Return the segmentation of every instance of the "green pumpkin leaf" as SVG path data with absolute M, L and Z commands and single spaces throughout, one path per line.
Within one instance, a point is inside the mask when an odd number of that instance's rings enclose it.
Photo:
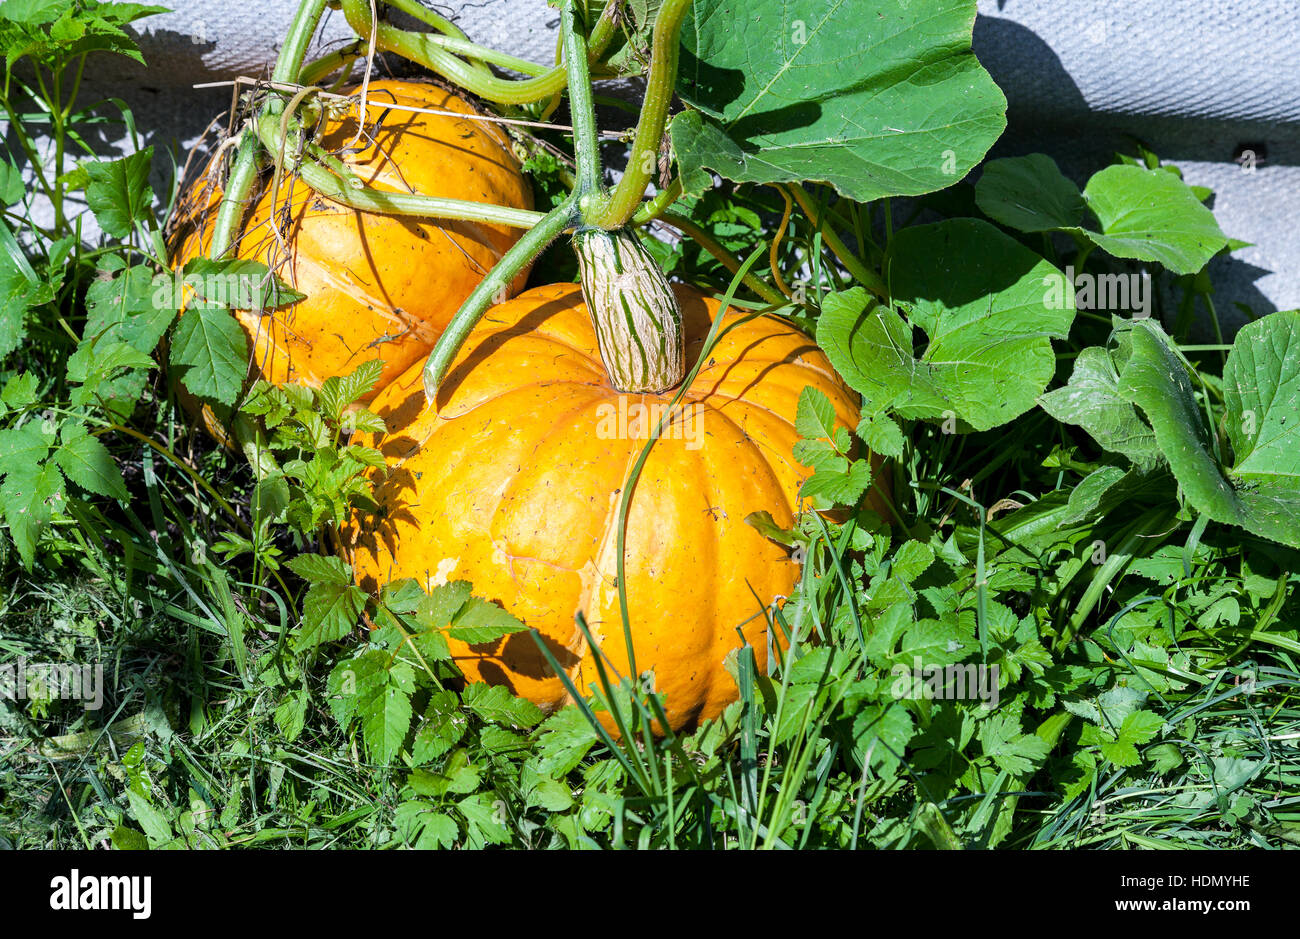
M 1057 269 L 986 221 L 960 219 L 901 230 L 892 240 L 885 265 L 896 305 L 908 311 L 910 323 L 894 309 L 877 303 L 862 287 L 827 296 L 817 330 L 817 341 L 844 379 L 864 397 L 864 410 L 871 412 L 891 408 L 904 418 L 938 420 L 958 418 L 980 431 L 1007 423 L 1030 408 L 1056 371 L 1051 339 L 1066 336 L 1075 312 L 1064 303 L 1057 306 L 1045 300 L 1044 284 L 1061 275 Z M 919 357 L 913 349 L 912 327 L 919 326 L 930 339 Z
M 819 0 L 795 6 L 782 0 L 752 0 L 739 6 L 720 0 L 697 0 L 683 24 L 677 92 L 690 107 L 673 118 L 670 134 L 687 192 L 709 187 L 707 167 L 734 181 L 764 183 L 823 179 L 847 197 L 865 202 L 896 195 L 916 195 L 945 188 L 960 180 L 978 163 L 1005 128 L 1006 100 L 970 49 L 976 6 L 974 0 L 947 0 L 902 4 L 895 0 Z
M 1076 185 L 1061 173 L 1054 160 L 1044 154 L 1031 154 L 1027 156 L 991 160 L 985 164 L 982 175 L 975 188 L 975 198 L 980 210 L 999 223 L 1024 232 L 1038 232 L 1080 226 L 1087 208 L 1083 196 Z
M 1154 466 L 1162 460 L 1154 432 L 1142 419 L 1133 404 L 1120 393 L 1118 372 L 1110 354 L 1100 347 L 1087 347 L 1077 356 L 1069 384 L 1040 396 L 1038 404 L 1059 421 L 1080 426 L 1104 448 L 1124 455 L 1141 468 Z
M 1100 223 L 1101 232 L 1079 231 L 1114 257 L 1157 262 L 1177 274 L 1195 274 L 1228 243 L 1212 213 L 1183 181 L 1171 173 L 1132 166 L 1119 165 L 1106 168 L 1093 176 L 1084 190 L 1084 198 Z
M 1300 540 L 1300 310 L 1273 313 L 1243 327 L 1237 334 L 1223 372 L 1224 397 L 1228 414 L 1224 420 L 1233 452 L 1233 464 L 1228 470 L 1229 478 L 1248 493 L 1254 520 L 1263 521 L 1268 532 L 1289 531 L 1292 537 L 1284 543 L 1295 544 Z
M 109 837 L 110 842 L 114 848 L 120 851 L 131 850 L 148 850 L 149 846 L 148 838 L 141 832 L 123 825 L 118 825 L 112 832 Z
M 1232 524 L 1292 547 L 1300 547 L 1300 451 L 1289 446 L 1300 387 L 1300 378 L 1285 351 L 1292 342 L 1300 341 L 1300 313 L 1269 315 L 1236 340 L 1225 370 L 1225 386 L 1233 388 L 1226 419 L 1238 453 L 1238 466 L 1225 469 L 1216 458 L 1186 367 L 1173 349 L 1169 338 L 1159 326 L 1147 320 L 1135 321 L 1131 330 L 1131 355 L 1121 377 L 1120 391 L 1143 411 L 1176 479 L 1192 506 L 1216 521 Z M 1253 415 L 1256 433 L 1247 435 L 1246 411 Z

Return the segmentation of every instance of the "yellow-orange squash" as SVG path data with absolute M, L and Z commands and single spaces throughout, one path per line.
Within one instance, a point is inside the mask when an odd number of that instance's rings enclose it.
M 432 406 L 426 406 L 419 364 L 385 388 L 371 405 L 387 422 L 388 477 L 377 489 L 382 511 L 356 531 L 349 552 L 363 586 L 411 576 L 428 588 L 462 578 L 541 633 L 578 687 L 588 694 L 597 677 L 573 614 L 582 610 L 596 639 L 621 675 L 629 674 L 616 583 L 616 519 L 625 479 L 674 392 L 623 394 L 611 387 L 578 285 L 541 286 L 490 309 L 461 349 Z M 792 457 L 797 400 L 806 385 L 825 392 L 844 426 L 856 426 L 856 402 L 813 341 L 781 320 L 760 317 L 725 334 L 683 399 L 686 408 L 655 445 L 634 490 L 626 532 L 626 583 L 637 670 L 652 670 L 673 728 L 716 715 L 738 695 L 723 658 L 741 643 L 738 627 L 764 667 L 768 648 L 766 608 L 790 594 L 800 570 L 788 552 L 743 521 L 749 513 L 766 509 L 779 525 L 790 526 L 806 469 Z M 549 710 L 566 702 L 565 689 L 528 633 L 476 647 L 452 640 L 453 656 L 469 680 L 501 683 Z M 688 370 L 698 356 L 718 303 L 675 285 L 682 312 Z
M 237 314 L 251 341 L 256 375 L 276 383 L 300 380 L 312 386 L 379 356 L 386 363 L 379 388 L 425 357 L 460 304 L 522 232 L 518 229 L 483 223 L 390 216 L 355 211 L 317 195 L 301 181 L 285 175 L 277 193 L 269 183 L 247 215 L 235 256 L 264 262 L 308 298 L 265 315 L 247 311 Z M 473 114 L 472 106 L 434 84 L 377 80 L 368 86 L 366 133 L 357 140 L 356 107 L 347 116 L 329 120 L 320 145 L 337 155 L 363 183 L 372 188 L 531 209 L 531 191 L 503 131 L 488 122 L 385 108 L 388 103 Z M 197 255 L 207 255 L 221 192 L 211 174 L 205 173 L 182 198 L 173 263 L 178 268 Z M 525 270 L 513 286 L 521 289 L 527 274 Z

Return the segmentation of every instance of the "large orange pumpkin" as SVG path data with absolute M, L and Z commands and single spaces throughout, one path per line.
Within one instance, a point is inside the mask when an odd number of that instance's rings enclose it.
M 598 350 L 597 336 L 577 284 L 541 286 L 490 309 L 461 349 L 433 404 L 427 407 L 418 364 L 383 390 L 371 405 L 389 424 L 384 450 L 391 466 L 378 491 L 382 511 L 354 534 L 350 551 L 357 576 L 365 587 L 410 576 L 428 588 L 462 578 L 543 634 L 579 689 L 587 693 L 598 678 L 573 614 L 582 610 L 597 641 L 622 675 L 629 674 L 616 581 L 616 520 L 625 479 L 674 392 L 625 394 L 612 388 Z M 746 638 L 764 668 L 770 639 L 765 611 L 791 592 L 800 570 L 787 551 L 743 521 L 749 513 L 766 509 L 781 526 L 791 525 L 805 468 L 792 457 L 797 400 L 806 385 L 825 392 L 844 426 L 857 426 L 856 401 L 812 340 L 781 320 L 768 317 L 737 326 L 722 338 L 683 399 L 685 409 L 654 446 L 634 491 L 626 529 L 626 585 L 637 669 L 653 671 L 673 728 L 715 716 L 738 695 L 723 659 Z M 469 680 L 500 683 L 549 710 L 566 702 L 565 688 L 527 632 L 477 647 L 451 641 L 456 661 Z M 698 356 L 718 303 L 678 285 L 688 370 Z
M 304 182 L 285 175 L 277 193 L 269 183 L 248 215 L 234 254 L 265 263 L 308 298 L 265 315 L 246 311 L 237 314 L 252 343 L 255 375 L 276 383 L 300 380 L 312 386 L 379 356 L 386 363 L 379 388 L 424 357 L 465 298 L 521 233 L 519 229 L 483 223 L 390 216 L 355 211 L 315 194 Z M 531 190 L 504 134 L 497 126 L 478 120 L 386 109 L 388 103 L 473 114 L 470 104 L 434 84 L 377 80 L 368 86 L 366 134 L 357 141 L 356 109 L 327 123 L 320 145 L 337 155 L 361 181 L 372 188 L 531 209 Z M 221 192 L 215 174 L 206 172 L 182 198 L 172 263 L 178 268 L 197 255 L 207 255 Z M 521 289 L 527 275 L 525 270 L 513 286 Z

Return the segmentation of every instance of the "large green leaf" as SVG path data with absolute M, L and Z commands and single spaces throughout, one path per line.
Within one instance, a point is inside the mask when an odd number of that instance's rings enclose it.
M 1153 432 L 1137 412 L 1133 403 L 1120 394 L 1118 372 L 1110 354 L 1100 347 L 1088 347 L 1081 351 L 1076 360 L 1068 385 L 1045 394 L 1038 400 L 1043 409 L 1059 421 L 1081 426 L 1104 448 L 1124 455 L 1141 467 L 1151 467 L 1162 460 Z
M 1186 369 L 1161 327 L 1148 320 L 1135 321 L 1131 333 L 1130 358 L 1121 375 L 1120 392 L 1143 410 L 1175 477 L 1191 505 L 1215 521 L 1233 524 L 1273 540 L 1300 548 L 1300 450 L 1287 448 L 1291 436 L 1284 426 L 1300 420 L 1297 411 L 1300 383 L 1294 362 L 1287 362 L 1285 352 L 1300 340 L 1295 313 L 1271 315 L 1253 325 L 1252 331 L 1238 337 L 1225 369 L 1225 385 L 1233 388 L 1227 399 L 1226 422 L 1237 449 L 1238 461 L 1226 474 L 1215 454 Z
M 1300 541 L 1300 310 L 1273 313 L 1239 330 L 1224 370 L 1224 394 L 1228 414 L 1225 422 L 1234 453 L 1234 462 L 1228 476 L 1249 490 L 1251 502 L 1288 524 L 1291 535 L 1289 543 Z
M 1190 187 L 1173 173 L 1119 164 L 1100 171 L 1091 178 L 1084 191 L 1084 198 L 1100 223 L 1101 232 L 1082 232 L 1093 242 L 1115 257 L 1158 262 L 1176 274 L 1196 273 L 1219 251 L 1227 245 L 1227 240 L 1210 210 L 1202 204 Z
M 1054 373 L 1055 359 L 1050 340 L 1066 336 L 1075 311 L 1045 302 L 1043 283 L 1061 274 L 1053 266 L 984 220 L 960 219 L 902 230 L 893 238 L 886 261 L 886 273 L 896 305 L 909 313 L 907 322 L 895 309 L 877 303 L 859 287 L 826 298 L 818 325 L 817 340 L 846 381 L 864 396 L 864 414 L 889 408 L 909 419 L 958 418 L 981 431 L 1006 423 L 1032 407 Z M 919 358 L 914 353 L 912 327 L 923 329 L 930 341 Z
M 1219 520 L 1241 522 L 1240 507 L 1231 486 L 1223 476 L 1210 449 L 1210 442 L 1187 370 L 1175 353 L 1162 329 L 1147 319 L 1133 322 L 1130 340 L 1130 358 L 1120 377 L 1119 392 L 1143 410 L 1153 428 L 1156 440 L 1188 498 L 1196 507 Z
M 708 167 L 733 180 L 752 182 L 825 180 L 846 196 L 862 201 L 897 195 L 916 195 L 948 187 L 962 178 L 979 162 L 1005 127 L 1006 99 L 969 49 L 977 3 L 972 0 L 817 0 L 799 4 L 778 0 L 697 0 L 683 27 L 677 92 L 692 107 L 674 117 L 670 133 L 687 191 L 708 186 Z
M 1062 174 L 1054 161 L 1044 154 L 1033 154 L 1026 156 L 992 160 L 987 163 L 975 188 L 975 198 L 980 210 L 996 221 L 1024 232 L 1037 232 L 1079 226 L 1083 220 L 1086 204 L 1077 186 Z
M 998 222 L 1024 232 L 1061 231 L 1092 242 L 1114 257 L 1155 262 L 1179 274 L 1195 273 L 1229 243 L 1195 188 L 1186 184 L 1172 168 L 1127 164 L 1108 167 L 1093 175 L 1082 193 L 1057 167 L 1052 159 L 1042 154 L 989 161 L 976 187 L 976 201 L 981 211 Z M 1096 217 L 1100 231 L 1083 226 L 1085 207 Z

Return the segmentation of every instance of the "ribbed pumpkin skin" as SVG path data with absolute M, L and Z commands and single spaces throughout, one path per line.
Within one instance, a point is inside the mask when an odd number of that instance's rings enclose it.
M 238 317 L 249 335 L 259 376 L 276 383 L 299 381 L 315 386 L 329 376 L 347 373 L 363 362 L 380 356 L 386 364 L 379 388 L 426 355 L 464 299 L 521 233 L 519 229 L 471 222 L 404 218 L 358 212 L 317 196 L 302 181 L 284 177 L 274 206 L 269 183 L 247 218 L 237 257 L 266 262 L 308 299 L 265 316 L 243 311 Z M 383 109 L 385 101 L 473 114 L 470 105 L 436 85 L 376 80 L 368 88 L 368 129 L 384 116 L 378 132 L 357 142 L 362 151 L 341 158 L 369 187 L 531 209 L 531 191 L 502 131 L 487 122 Z M 201 177 L 183 199 L 174 262 L 177 268 L 209 246 L 220 192 Z M 356 132 L 355 118 L 329 123 L 322 145 L 331 152 L 349 146 Z M 274 212 L 288 246 L 287 258 L 270 225 Z M 526 280 L 527 270 L 512 285 L 518 291 Z
M 610 437 L 619 404 L 668 404 L 673 394 L 620 394 L 611 388 L 598 355 L 596 336 L 576 284 L 538 287 L 491 309 L 466 343 L 441 389 L 436 407 L 425 408 L 421 368 L 413 368 L 382 391 L 372 405 L 391 428 L 384 447 L 390 474 L 378 491 L 384 511 L 353 540 L 352 561 L 363 586 L 411 576 L 428 588 L 458 578 L 471 581 L 476 594 L 497 601 L 542 634 L 581 690 L 598 681 L 573 615 L 581 609 L 601 647 L 622 675 L 628 672 L 615 578 L 616 521 L 622 485 L 649 432 Z M 768 644 L 762 606 L 791 593 L 800 569 L 783 549 L 743 522 L 748 513 L 767 509 L 779 525 L 790 525 L 799 483 L 810 473 L 791 456 L 797 398 L 807 384 L 825 391 L 845 426 L 856 426 L 855 401 L 812 341 L 781 321 L 765 317 L 735 329 L 722 340 L 684 399 L 698 415 L 698 449 L 680 424 L 655 444 L 635 489 L 626 534 L 627 589 L 638 670 L 653 669 L 673 728 L 717 715 L 738 693 L 722 661 L 739 643 L 739 625 L 764 668 Z M 470 680 L 502 683 L 549 710 L 566 702 L 566 692 L 527 632 L 476 648 L 451 640 L 455 660 Z M 688 368 L 695 361 L 718 305 L 688 289 L 675 287 L 686 327 Z

